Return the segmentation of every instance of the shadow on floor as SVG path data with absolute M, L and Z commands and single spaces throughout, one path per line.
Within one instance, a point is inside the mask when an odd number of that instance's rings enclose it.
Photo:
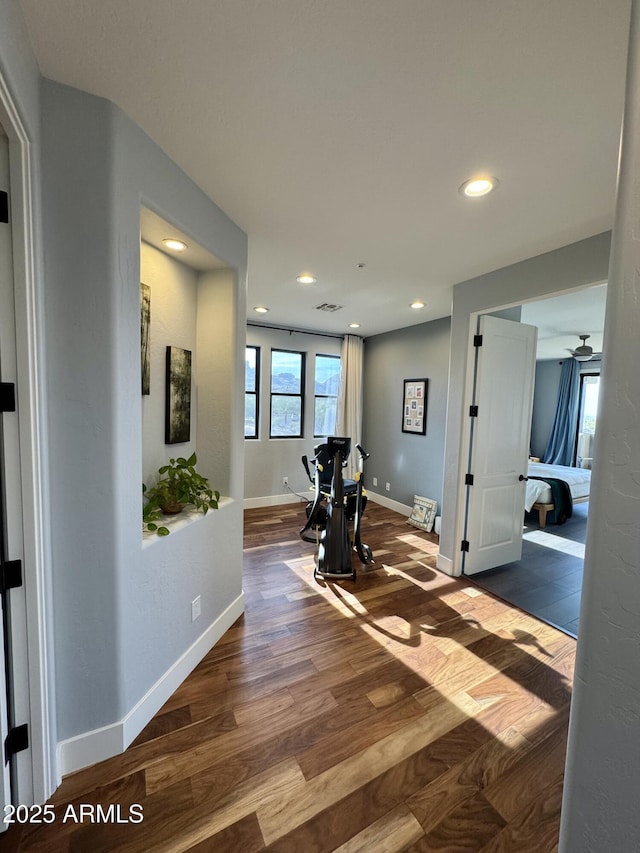
M 540 530 L 535 512 L 525 518 L 522 559 L 473 576 L 473 582 L 502 599 L 561 629 L 572 636 L 577 637 L 583 572 L 584 547 L 588 509 L 588 502 L 574 505 L 572 518 L 562 525 L 548 525 L 544 530 Z

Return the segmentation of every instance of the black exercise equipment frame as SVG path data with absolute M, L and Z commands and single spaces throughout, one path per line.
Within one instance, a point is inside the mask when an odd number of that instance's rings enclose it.
M 302 461 L 308 475 L 315 488 L 315 498 L 307 507 L 308 520 L 300 532 L 301 539 L 318 543 L 318 549 L 314 578 L 343 580 L 347 578 L 356 581 L 356 571 L 352 567 L 352 551 L 356 551 L 361 562 L 367 566 L 374 562 L 371 548 L 361 541 L 361 520 L 367 500 L 364 488 L 364 462 L 369 456 L 360 444 L 355 444 L 359 454 L 359 469 L 355 480 L 344 480 L 343 469 L 351 451 L 351 439 L 346 437 L 330 436 L 325 444 L 317 445 L 312 463 L 316 467 L 312 478 L 307 457 L 303 456 Z M 308 533 L 315 527 L 316 535 L 313 539 Z M 350 533 L 350 522 L 353 522 L 353 538 Z

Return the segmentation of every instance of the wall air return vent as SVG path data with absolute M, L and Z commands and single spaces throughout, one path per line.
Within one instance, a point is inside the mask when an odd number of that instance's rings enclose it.
M 330 312 L 334 312 L 340 310 L 344 306 L 330 303 L 323 303 L 315 307 L 315 310 Z

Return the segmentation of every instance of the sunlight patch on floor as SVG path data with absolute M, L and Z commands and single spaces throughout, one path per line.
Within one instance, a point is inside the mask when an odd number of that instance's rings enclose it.
M 306 590 L 288 594 L 287 598 L 319 594 L 347 620 L 359 622 L 358 629 L 366 634 L 388 653 L 399 659 L 406 667 L 425 679 L 425 696 L 432 690 L 429 670 L 433 665 L 436 671 L 440 666 L 432 660 L 433 651 L 425 653 L 424 639 L 427 635 L 432 649 L 437 649 L 444 657 L 455 658 L 455 676 L 437 684 L 437 692 L 463 714 L 473 717 L 490 706 L 503 700 L 515 682 L 490 661 L 478 656 L 467 646 L 475 637 L 479 639 L 492 633 L 494 620 L 499 620 L 504 627 L 505 614 L 477 622 L 472 611 L 465 616 L 465 602 L 475 602 L 486 593 L 472 586 L 460 588 L 457 583 L 450 593 L 446 588 L 452 578 L 435 574 L 432 581 L 419 581 L 401 568 L 382 563 L 376 564 L 376 571 L 387 577 L 385 592 L 395 590 L 398 584 L 406 586 L 415 585 L 437 596 L 452 609 L 452 621 L 459 617 L 467 624 L 465 632 L 450 636 L 448 622 L 440 622 L 426 613 L 412 621 L 390 614 L 375 619 L 367 609 L 367 600 L 378 597 L 375 588 L 364 589 L 352 588 L 350 581 L 344 586 L 330 581 L 319 585 L 313 576 L 314 559 L 309 558 L 288 560 L 284 562 L 305 584 Z M 529 615 L 513 610 L 513 628 L 496 633 L 507 647 L 511 644 L 528 646 L 531 657 L 542 660 L 549 655 L 543 641 L 550 630 Z M 486 681 L 498 678 L 495 689 L 485 695 L 472 696 L 466 691 L 480 680 Z M 368 659 L 375 660 L 375 653 L 366 653 L 358 665 L 366 670 Z M 552 709 L 546 701 L 542 701 L 541 709 Z M 501 728 L 498 724 L 493 734 L 497 737 Z
M 585 544 L 568 539 L 566 539 L 559 535 L 550 533 L 545 530 L 540 529 L 528 532 L 523 534 L 523 539 L 534 544 L 584 559 L 585 549 Z

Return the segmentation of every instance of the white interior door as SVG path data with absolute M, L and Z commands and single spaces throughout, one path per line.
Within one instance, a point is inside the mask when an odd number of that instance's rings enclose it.
M 464 574 L 472 574 L 521 559 L 522 537 L 535 365 L 537 329 L 532 326 L 485 315 L 480 317 L 479 330 L 483 342 L 477 348 L 476 372 L 473 405 L 477 407 L 477 415 L 473 417 L 469 472 L 474 480 L 468 487 L 467 512 L 463 567 Z

